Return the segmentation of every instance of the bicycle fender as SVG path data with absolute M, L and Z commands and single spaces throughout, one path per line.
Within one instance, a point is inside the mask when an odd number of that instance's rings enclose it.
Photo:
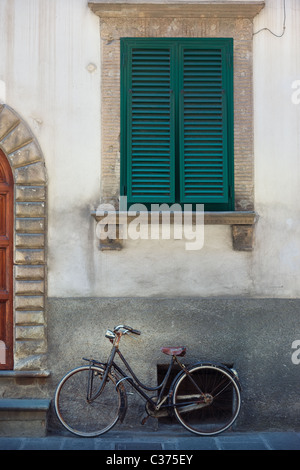
M 119 381 L 117 375 L 111 370 L 109 374 L 113 379 L 116 389 L 118 388 L 120 393 L 120 404 L 119 419 L 121 423 L 123 422 L 126 415 L 127 410 L 128 406 L 127 395 L 126 390 L 123 383 Z M 90 362 L 90 364 L 103 370 L 103 374 L 107 363 L 103 363 L 92 359 L 82 358 L 83 359 Z
M 116 391 L 119 390 L 120 396 L 120 402 L 119 419 L 122 424 L 125 418 L 128 406 L 127 395 L 126 390 L 124 385 L 120 380 L 119 382 L 118 377 L 111 369 L 110 374 L 113 379 L 115 383 Z
M 237 385 L 238 385 L 239 389 L 241 389 L 241 386 L 239 377 L 237 371 L 230 364 L 230 366 L 224 363 L 221 363 L 213 361 L 203 361 L 196 363 L 195 363 L 187 367 L 188 370 L 192 370 L 194 367 L 203 366 L 208 366 L 218 368 L 223 370 L 229 374 L 234 380 Z
M 202 366 L 206 366 L 215 367 L 223 370 L 229 374 L 234 380 L 240 390 L 241 386 L 237 372 L 232 368 L 227 366 L 226 364 L 208 361 L 202 361 L 204 362 L 199 362 L 186 366 L 186 370 L 188 371 L 192 370 L 196 367 Z M 174 388 L 176 383 L 182 375 L 186 374 L 184 370 L 181 370 L 175 377 L 172 382 L 169 391 L 169 399 L 172 397 Z
M 126 390 L 123 383 L 121 383 L 117 385 L 117 386 L 120 392 L 121 400 L 120 408 L 119 419 L 121 423 L 124 421 L 126 414 L 128 405 L 127 396 Z M 116 378 L 115 375 L 114 378 Z

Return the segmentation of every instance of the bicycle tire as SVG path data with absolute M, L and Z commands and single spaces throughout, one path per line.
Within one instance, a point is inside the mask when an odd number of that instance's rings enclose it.
M 103 391 L 100 396 L 90 402 L 87 399 L 87 390 L 89 377 L 93 378 L 90 384 L 91 386 L 91 396 L 94 396 L 100 385 L 105 370 L 98 366 L 81 366 L 68 372 L 62 379 L 58 385 L 55 394 L 54 405 L 56 413 L 60 422 L 66 429 L 72 433 L 82 437 L 96 437 L 110 430 L 117 422 L 120 416 L 121 402 L 121 393 L 118 386 L 116 389 L 116 381 L 113 376 L 109 374 Z
M 223 368 L 212 364 L 207 364 L 203 365 L 198 365 L 190 368 L 188 374 L 184 373 L 180 375 L 174 385 L 174 389 L 172 401 L 175 415 L 180 424 L 193 433 L 204 436 L 210 436 L 218 434 L 224 431 L 233 425 L 239 414 L 241 402 L 240 387 L 236 379 L 230 372 Z M 206 396 L 206 404 L 201 403 L 199 388 Z

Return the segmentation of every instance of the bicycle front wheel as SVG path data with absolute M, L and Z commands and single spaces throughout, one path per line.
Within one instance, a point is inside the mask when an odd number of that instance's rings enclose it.
M 186 373 L 179 377 L 174 387 L 173 402 L 174 410 L 177 420 L 188 430 L 199 435 L 206 435 L 206 436 L 218 434 L 229 428 L 235 421 L 239 413 L 241 401 L 239 386 L 229 372 L 219 367 L 212 365 L 199 365 L 190 369 L 188 375 Z
M 88 397 L 94 397 L 101 386 L 104 372 L 102 368 L 95 366 L 83 366 L 75 369 L 66 374 L 59 384 L 56 390 L 54 404 L 56 413 L 61 423 L 66 429 L 75 434 L 84 437 L 94 437 L 104 433 L 111 429 L 118 421 L 121 403 L 121 397 L 119 389 L 116 385 L 115 379 L 109 374 L 107 378 L 105 386 L 99 397 L 89 400 Z

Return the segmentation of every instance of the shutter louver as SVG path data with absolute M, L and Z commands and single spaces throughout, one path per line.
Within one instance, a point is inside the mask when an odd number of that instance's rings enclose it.
M 182 56 L 181 96 L 180 101 L 180 136 L 181 202 L 222 203 L 228 201 L 227 153 L 227 132 L 225 110 L 225 96 L 223 79 L 224 61 L 224 56 L 221 49 L 209 48 L 188 48 L 184 47 L 181 52 Z
M 128 173 L 129 177 L 128 182 L 128 201 L 133 202 L 171 202 L 174 198 L 174 124 L 171 67 L 171 48 L 135 48 L 131 49 L 131 83 L 129 82 L 128 100 L 130 117 L 129 118 L 128 153 Z

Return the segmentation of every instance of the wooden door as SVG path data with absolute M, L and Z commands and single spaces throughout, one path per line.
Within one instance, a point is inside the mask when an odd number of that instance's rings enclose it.
M 10 166 L 4 153 L 0 149 L 0 369 L 13 369 L 13 193 L 13 178 Z

